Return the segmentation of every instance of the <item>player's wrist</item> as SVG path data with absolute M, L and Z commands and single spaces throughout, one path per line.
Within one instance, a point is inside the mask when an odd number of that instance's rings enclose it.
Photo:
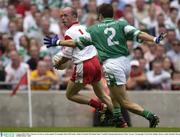
M 157 37 L 155 37 L 154 36 L 153 41 L 155 44 L 159 44 L 158 40 L 157 42 Z
M 58 45 L 59 47 L 61 40 L 57 40 L 56 43 L 57 47 Z
M 156 37 L 154 37 L 153 40 L 154 43 L 156 43 Z

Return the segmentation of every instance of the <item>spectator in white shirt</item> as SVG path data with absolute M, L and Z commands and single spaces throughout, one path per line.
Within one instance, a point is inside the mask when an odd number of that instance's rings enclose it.
M 175 71 L 180 71 L 180 41 L 176 40 L 175 39 L 172 43 L 172 49 L 166 53 L 168 54 L 167 55 L 171 60 L 173 64 Z
M 166 21 L 165 20 L 166 27 L 172 29 L 176 29 L 177 28 L 178 14 L 178 9 L 173 7 L 171 8 L 170 9 L 170 15 Z
M 170 49 L 171 51 L 172 46 L 171 46 L 173 41 L 176 40 L 176 33 L 174 29 L 168 29 L 167 31 L 167 35 L 164 45 L 166 51 L 167 53 Z
M 16 50 L 18 50 L 20 46 L 19 44 L 19 40 L 22 35 L 24 35 L 24 33 L 19 31 L 18 30 L 17 25 L 15 21 L 10 21 L 8 26 L 9 28 L 9 33 L 11 37 L 12 37 L 16 45 L 14 46 L 16 46 Z
M 26 13 L 26 15 L 24 19 L 23 26 L 25 34 L 29 37 L 34 37 L 34 33 L 38 31 L 38 27 L 36 23 L 35 16 L 36 11 L 37 13 L 37 6 L 34 4 L 32 4 L 30 10 L 30 12 L 28 13 Z
M 1 25 L 0 29 L 0 33 L 7 33 L 8 31 L 8 26 L 9 20 L 7 16 L 5 15 L 0 15 L 0 27 Z
M 162 62 L 158 61 L 154 61 L 156 62 L 153 62 L 153 70 L 148 72 L 147 73 L 147 77 L 148 81 L 151 86 L 151 88 L 156 89 L 169 90 L 171 86 L 170 85 L 170 80 L 171 76 L 169 72 L 168 72 L 163 69 Z
M 157 25 L 155 27 L 156 35 L 158 35 L 163 32 L 167 32 L 163 30 L 161 31 L 162 28 L 165 28 L 166 30 L 165 23 L 165 18 L 163 13 L 159 13 L 156 18 L 157 20 Z
M 19 55 L 16 51 L 11 51 L 10 53 L 11 63 L 8 65 L 7 66 L 5 69 L 6 75 L 6 80 L 4 81 L 9 82 L 15 82 L 15 83 L 19 81 L 23 75 L 27 72 L 28 66 L 26 63 L 22 63 L 21 60 L 20 56 Z
M 157 46 L 153 43 L 149 43 L 151 42 L 147 43 L 148 47 L 149 50 L 146 52 L 145 51 L 144 57 L 148 63 L 149 63 L 155 59 Z
M 170 15 L 166 21 L 165 22 L 166 28 L 170 29 L 174 29 L 176 33 L 176 37 L 178 40 L 179 38 L 180 40 L 179 33 L 178 29 L 175 28 L 178 28 L 178 13 L 180 12 L 177 8 L 173 7 L 171 8 L 170 9 Z
M 146 5 L 144 0 L 136 0 L 135 5 L 136 5 L 133 12 L 134 12 L 135 17 L 138 22 L 141 23 L 141 21 L 147 17 L 148 16 L 147 5 Z
M 155 27 L 156 27 L 158 23 L 156 17 L 156 10 L 154 5 L 151 5 L 148 10 L 148 15 L 150 16 L 148 16 L 141 21 L 145 24 L 146 24 L 147 28 L 151 33 L 153 35 L 155 35 Z

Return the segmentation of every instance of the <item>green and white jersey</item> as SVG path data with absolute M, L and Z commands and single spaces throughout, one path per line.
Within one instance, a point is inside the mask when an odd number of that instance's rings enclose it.
M 89 34 L 83 37 L 81 37 L 75 41 L 77 46 L 81 49 L 89 45 L 93 45 L 96 47 L 100 61 L 102 62 L 110 58 L 116 58 L 122 56 L 128 56 L 129 52 L 128 51 L 127 43 L 126 45 L 127 40 L 131 40 L 136 39 L 137 41 L 137 36 L 140 32 L 139 30 L 132 26 L 128 24 L 126 20 L 122 19 L 118 20 L 117 21 L 110 18 L 106 18 L 100 23 L 94 25 L 88 28 L 87 31 Z

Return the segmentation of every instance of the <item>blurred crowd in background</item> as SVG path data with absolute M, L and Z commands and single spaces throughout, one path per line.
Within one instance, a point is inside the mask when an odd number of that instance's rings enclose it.
M 60 17 L 62 7 L 71 6 L 77 9 L 79 21 L 82 25 L 90 26 L 97 22 L 97 16 L 96 11 L 98 6 L 103 3 L 111 3 L 114 10 L 114 19 L 117 20 L 123 18 L 127 20 L 129 24 L 134 26 L 152 35 L 156 36 L 163 32 L 167 32 L 167 37 L 160 45 L 156 45 L 153 43 L 138 43 L 134 41 L 128 41 L 127 43 L 129 50 L 129 57 L 131 61 L 131 68 L 130 77 L 127 83 L 127 88 L 130 90 L 150 90 L 154 89 L 167 90 L 180 90 L 180 0 L 0 0 L 0 89 L 11 89 L 20 79 L 27 70 L 28 66 L 31 71 L 31 77 L 32 89 L 35 90 L 66 89 L 67 83 L 71 75 L 73 66 L 70 65 L 67 69 L 61 71 L 53 69 L 51 57 L 61 50 L 61 47 L 51 48 L 47 49 L 45 45 L 43 45 L 43 36 L 57 34 L 61 40 L 66 29 L 61 22 Z

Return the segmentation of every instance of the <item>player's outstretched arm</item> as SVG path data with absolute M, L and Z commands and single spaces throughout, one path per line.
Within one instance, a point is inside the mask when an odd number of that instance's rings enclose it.
M 75 48 L 76 46 L 82 49 L 86 46 L 92 45 L 94 43 L 87 37 L 81 37 L 75 40 L 59 40 L 58 36 L 56 35 L 52 36 L 46 36 L 44 39 L 44 44 L 45 44 L 47 48 L 58 46 L 63 46 Z
M 147 34 L 149 33 L 144 32 L 140 32 L 138 36 L 138 38 L 144 41 L 155 42 L 153 43 L 159 44 L 160 42 L 161 41 L 166 37 L 167 33 L 161 33 L 159 36 L 155 37 L 151 35 Z
M 47 48 L 59 46 L 61 46 L 74 47 L 72 48 L 76 47 L 76 43 L 72 40 L 59 40 L 58 35 L 53 35 L 55 36 L 46 36 L 44 39 L 44 44 L 45 44 Z

